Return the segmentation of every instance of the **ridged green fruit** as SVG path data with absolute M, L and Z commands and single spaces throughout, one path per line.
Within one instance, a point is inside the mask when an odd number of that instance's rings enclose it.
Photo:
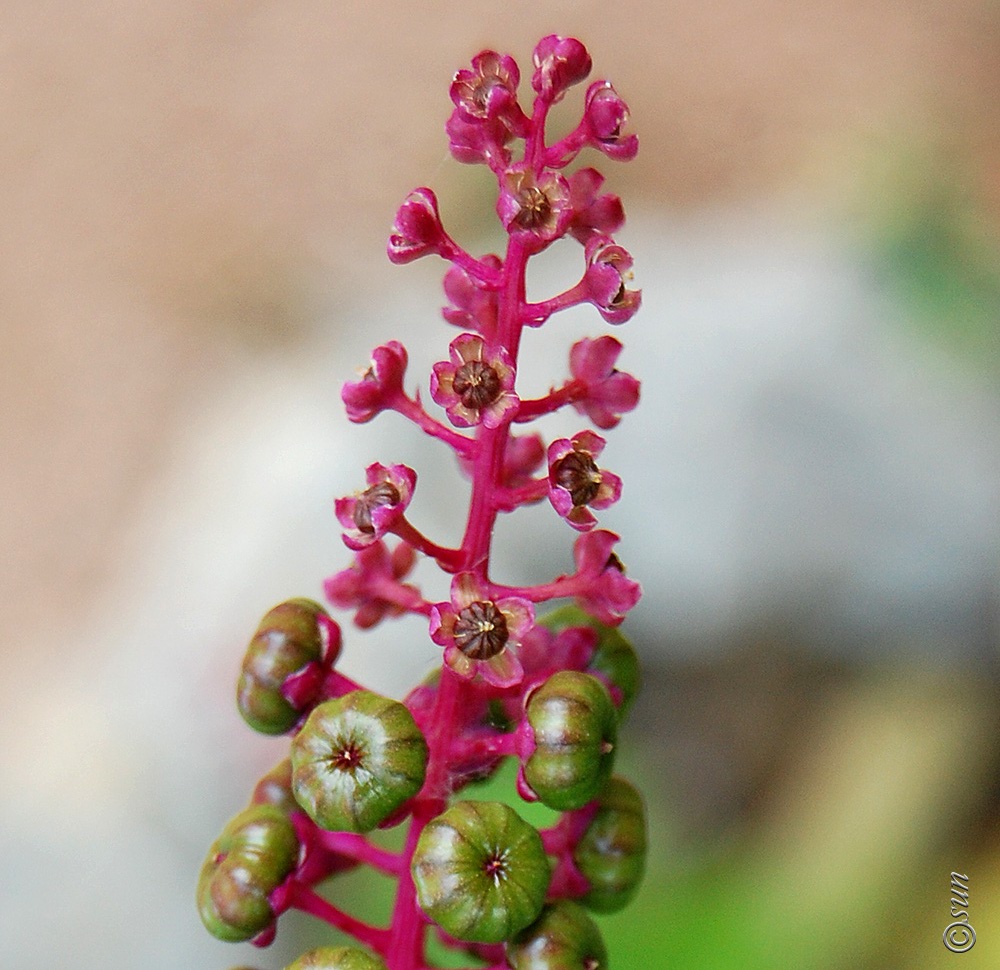
M 293 741 L 291 746 L 292 788 L 297 802 L 321 828 L 333 831 L 365 832 L 374 829 L 420 789 L 424 781 L 428 751 L 425 740 L 408 709 L 400 702 L 360 689 L 316 706 Z
M 255 730 L 268 735 L 282 734 L 294 727 L 303 712 L 290 704 L 281 692 L 286 679 L 299 672 L 309 663 L 323 660 L 323 635 L 317 616 L 327 614 L 320 605 L 310 600 L 300 598 L 286 601 L 272 608 L 263 618 L 247 649 L 237 686 L 237 706 L 245 721 Z M 334 657 L 326 658 L 331 664 Z
M 604 913 L 617 911 L 626 905 L 634 895 L 644 873 L 647 847 L 645 807 L 641 795 L 630 783 L 619 777 L 613 777 L 600 796 L 598 810 L 572 853 L 579 871 L 587 878 L 591 888 L 581 901 L 591 909 Z
M 297 860 L 299 845 L 294 828 L 286 813 L 272 805 L 260 804 L 249 807 L 233 818 L 210 848 L 199 877 L 197 892 L 198 909 L 205 927 L 219 939 L 230 942 L 248 941 L 272 924 L 275 917 L 268 900 L 269 895 L 292 872 Z
M 594 799 L 604 787 L 612 769 L 617 733 L 617 718 L 607 688 L 593 676 L 575 671 L 560 671 L 547 679 L 528 699 L 526 714 L 534 736 L 535 749 L 524 763 L 524 777 L 544 804 L 559 810 L 577 809 Z
M 385 964 L 381 959 L 355 947 L 320 947 L 303 954 L 285 969 L 287 970 L 386 970 Z
M 588 667 L 589 671 L 604 677 L 621 692 L 621 701 L 618 710 L 619 723 L 625 718 L 641 686 L 641 680 L 637 654 L 628 639 L 616 628 L 600 623 L 574 604 L 567 604 L 539 618 L 538 622 L 557 633 L 569 627 L 588 626 L 598 634 L 596 649 Z
M 597 925 L 579 905 L 569 901 L 561 901 L 545 908 L 538 920 L 525 930 L 506 947 L 507 963 L 512 970 L 606 970 L 608 963 L 607 951 Z
M 422 910 L 451 936 L 467 941 L 493 944 L 507 940 L 536 919 L 542 908 L 551 876 L 550 866 L 538 832 L 507 805 L 497 802 L 459 801 L 429 823 L 420 836 L 412 859 L 412 874 Z

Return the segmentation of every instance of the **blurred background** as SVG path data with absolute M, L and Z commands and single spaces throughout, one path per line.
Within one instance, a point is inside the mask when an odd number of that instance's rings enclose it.
M 411 511 L 439 542 L 459 537 L 453 510 L 466 499 L 447 455 L 389 415 L 359 429 L 343 419 L 338 391 L 372 347 L 400 337 L 411 349 L 410 381 L 423 381 L 453 335 L 439 317 L 442 263 L 392 268 L 383 256 L 396 206 L 414 185 L 433 185 L 453 235 L 478 253 L 499 247 L 486 171 L 448 158 L 443 128 L 451 74 L 485 46 L 517 57 L 524 75 L 536 39 L 550 32 L 577 35 L 631 106 L 640 157 L 629 166 L 592 157 L 630 216 L 619 241 L 633 252 L 645 307 L 617 336 L 627 345 L 620 365 L 643 379 L 643 405 L 609 436 L 603 462 L 625 480 L 622 502 L 602 517 L 646 595 L 626 626 L 645 661 L 646 686 L 628 729 L 620 769 L 644 788 L 653 844 L 644 891 L 627 911 L 602 920 L 616 968 L 968 968 L 1000 964 L 1000 7 L 993 0 L 843 0 L 592 3 L 8 1 L 0 12 L 0 594 L 5 616 L 0 680 L 0 951 L 5 967 L 280 968 L 322 932 L 304 919 L 285 921 L 269 952 L 210 939 L 192 903 L 197 872 L 208 845 L 286 743 L 252 736 L 234 710 L 233 685 L 247 638 L 273 603 L 293 595 L 321 596 L 321 579 L 345 566 L 333 497 L 354 491 L 371 460 L 411 464 L 421 478 Z M 436 661 L 421 623 L 347 632 L 344 668 L 373 688 L 398 695 Z M 515 582 L 547 578 L 570 564 L 571 534 L 546 506 L 509 521 L 497 536 L 497 575 Z M 608 332 L 596 313 L 579 313 L 528 336 L 522 379 L 536 391 L 562 379 L 568 346 L 579 335 Z M 957 959 L 942 944 L 952 870 L 967 875 L 977 944 Z M 569 242 L 539 258 L 532 293 L 550 295 L 578 278 L 579 254 Z M 384 904 L 384 890 L 351 883 L 337 890 L 363 907 Z M 581 96 L 568 96 L 554 124 L 574 123 Z M 550 432 L 580 430 L 580 417 L 550 423 Z

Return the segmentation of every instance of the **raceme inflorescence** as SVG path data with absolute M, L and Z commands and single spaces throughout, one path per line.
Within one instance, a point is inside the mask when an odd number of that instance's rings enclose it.
M 267 612 L 246 651 L 237 687 L 237 706 L 249 725 L 262 733 L 291 735 L 290 756 L 257 782 L 247 807 L 232 819 L 209 850 L 197 887 L 197 904 L 206 927 L 221 940 L 270 943 L 282 912 L 298 908 L 353 938 L 352 945 L 322 947 L 301 955 L 287 970 L 428 970 L 430 933 L 477 965 L 498 970 L 599 970 L 609 965 L 594 913 L 617 911 L 632 897 L 645 868 L 646 826 L 642 798 L 629 782 L 613 773 L 619 727 L 639 687 L 636 654 L 617 628 L 641 595 L 615 551 L 619 536 L 598 527 L 598 514 L 619 499 L 623 483 L 599 463 L 606 440 L 591 427 L 551 442 L 513 429 L 569 406 L 603 432 L 638 404 L 639 382 L 615 366 L 623 346 L 610 334 L 580 340 L 569 349 L 568 379 L 539 398 L 521 398 L 517 380 L 521 333 L 569 307 L 591 303 L 608 324 L 623 324 L 639 309 L 640 291 L 630 288 L 632 258 L 612 237 L 625 221 L 620 198 L 602 191 L 603 176 L 590 166 L 561 174 L 586 147 L 623 161 L 638 151 L 625 103 L 606 80 L 588 86 L 581 121 L 567 136 L 545 143 L 549 109 L 590 73 L 591 58 L 579 40 L 552 35 L 542 39 L 534 50 L 530 115 L 518 104 L 519 68 L 511 57 L 483 50 L 451 82 L 454 109 L 445 127 L 455 159 L 488 165 L 498 182 L 497 214 L 507 234 L 506 254 L 474 257 L 445 233 L 433 191 L 418 187 L 399 207 L 387 251 L 396 264 L 434 253 L 447 261 L 444 318 L 460 330 L 429 376 L 429 395 L 444 415 L 435 418 L 405 386 L 408 351 L 395 340 L 374 349 L 370 366 L 341 392 L 350 420 L 362 424 L 391 409 L 452 450 L 471 487 L 463 538 L 457 549 L 437 545 L 406 518 L 417 487 L 417 472 L 403 464 L 371 464 L 359 491 L 334 503 L 353 562 L 325 582 L 325 596 L 363 629 L 406 613 L 422 617 L 443 663 L 400 702 L 365 689 L 338 669 L 342 630 L 323 607 L 309 599 L 290 599 Z M 502 585 L 490 573 L 491 543 L 497 516 L 547 501 L 575 535 L 573 571 L 538 586 Z M 369 866 L 395 880 L 396 891 L 389 926 L 372 925 L 317 893 L 316 885 L 357 866 Z M 542 302 L 527 302 L 525 278 L 528 260 L 567 235 L 582 246 L 583 274 L 567 291 Z M 431 603 L 407 577 L 419 556 L 431 559 L 451 578 L 449 599 Z M 507 802 L 476 797 L 477 787 L 508 757 L 519 765 Z M 540 801 L 555 812 L 555 824 L 538 830 L 517 811 L 519 800 Z M 371 833 L 405 824 L 403 848 L 390 851 Z M 567 600 L 542 617 L 537 607 L 551 600 Z

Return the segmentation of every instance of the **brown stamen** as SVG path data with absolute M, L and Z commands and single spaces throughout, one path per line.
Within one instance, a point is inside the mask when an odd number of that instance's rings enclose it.
M 381 482 L 370 487 L 357 498 L 353 513 L 353 519 L 356 527 L 363 533 L 371 534 L 375 531 L 372 519 L 373 510 L 382 506 L 398 504 L 401 498 L 398 490 L 391 482 Z
M 589 452 L 573 451 L 556 462 L 553 468 L 553 475 L 556 485 L 568 491 L 571 497 L 574 507 L 584 506 L 596 497 L 602 480 L 600 471 Z
M 464 363 L 457 369 L 453 382 L 453 388 L 465 407 L 474 410 L 480 410 L 496 401 L 502 390 L 501 381 L 494 368 L 483 361 L 475 360 Z

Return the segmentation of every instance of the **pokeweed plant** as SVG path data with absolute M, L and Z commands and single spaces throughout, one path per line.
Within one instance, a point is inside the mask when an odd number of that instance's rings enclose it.
M 461 162 L 486 164 L 499 182 L 497 213 L 508 235 L 505 255 L 472 256 L 445 233 L 432 190 L 416 188 L 399 208 L 387 248 L 395 264 L 436 253 L 452 264 L 444 278 L 446 320 L 461 330 L 429 377 L 430 397 L 446 412 L 448 423 L 434 417 L 403 388 L 408 352 L 395 340 L 375 349 L 367 371 L 341 391 L 350 420 L 363 424 L 385 410 L 395 410 L 452 450 L 472 485 L 464 535 L 457 549 L 437 545 L 406 518 L 418 477 L 407 465 L 372 463 L 360 491 L 334 504 L 353 563 L 324 582 L 326 596 L 362 629 L 407 613 L 426 618 L 429 638 L 442 649 L 442 665 L 399 702 L 365 689 L 337 668 L 342 630 L 322 606 L 308 599 L 290 599 L 266 613 L 246 651 L 237 687 L 237 706 L 250 727 L 266 734 L 291 734 L 290 756 L 258 782 L 249 802 L 211 846 L 198 882 L 197 903 L 206 928 L 220 939 L 268 944 L 283 911 L 301 909 L 356 939 L 358 946 L 322 947 L 302 955 L 287 970 L 427 970 L 428 932 L 494 970 L 598 970 L 609 965 L 599 929 L 587 911 L 614 912 L 630 899 L 643 873 L 647 836 L 642 798 L 630 783 L 612 774 L 619 726 L 638 689 L 637 656 L 617 628 L 641 594 L 614 551 L 619 536 L 597 527 L 596 513 L 618 500 L 622 481 L 597 463 L 606 441 L 591 428 L 545 444 L 539 433 L 515 434 L 513 428 L 570 405 L 604 431 L 638 404 L 639 382 L 614 366 L 623 346 L 609 334 L 579 341 L 569 350 L 569 379 L 540 398 L 521 399 L 516 381 L 521 333 L 571 306 L 592 303 L 607 323 L 622 324 L 639 309 L 641 292 L 630 288 L 632 257 L 611 238 L 625 221 L 621 200 L 601 191 L 603 176 L 590 166 L 559 174 L 586 146 L 623 161 L 636 155 L 637 138 L 626 131 L 628 108 L 607 80 L 590 84 L 578 126 L 549 145 L 544 134 L 550 108 L 590 73 L 591 57 L 579 40 L 550 35 L 534 50 L 531 115 L 518 104 L 519 69 L 512 57 L 483 50 L 451 82 L 454 110 L 446 126 L 452 154 Z M 491 539 L 497 516 L 546 500 L 576 533 L 574 571 L 539 586 L 501 585 L 490 574 Z M 390 925 L 372 926 L 321 896 L 315 885 L 362 864 L 396 880 Z M 567 235 L 582 245 L 584 269 L 578 283 L 550 300 L 528 303 L 524 278 L 528 260 Z M 470 783 L 489 777 L 504 758 L 518 759 L 517 795 L 559 811 L 558 822 L 540 832 L 507 803 L 455 797 Z M 406 577 L 421 555 L 452 576 L 448 601 L 432 603 Z M 403 850 L 389 852 L 366 833 L 407 823 Z M 536 615 L 537 604 L 571 599 L 543 618 Z M 515 160 L 511 146 L 520 139 L 524 153 Z

